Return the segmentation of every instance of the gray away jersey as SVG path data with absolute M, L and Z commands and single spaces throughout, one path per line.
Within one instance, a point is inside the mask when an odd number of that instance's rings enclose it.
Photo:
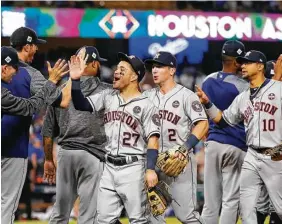
M 87 97 L 93 108 L 94 113 L 101 110 L 105 109 L 104 118 L 104 124 L 107 138 L 106 151 L 114 155 L 145 155 L 147 148 L 147 141 L 149 137 L 155 134 L 159 134 L 159 125 L 160 123 L 157 109 L 147 97 L 141 95 L 141 96 L 134 98 L 125 103 L 117 90 L 105 90 L 100 93 Z
M 203 120 L 207 120 L 206 114 L 201 104 L 197 95 L 188 89 L 178 84 L 171 91 L 164 95 L 160 92 L 159 88 L 155 88 L 144 92 L 143 94 L 149 97 L 150 100 L 157 106 L 159 110 L 159 114 L 161 122 L 161 130 L 160 145 L 161 151 L 165 151 L 172 147 L 176 145 L 182 145 L 187 139 L 191 133 L 193 124 L 198 121 Z
M 268 84 L 261 88 L 256 96 L 253 100 L 253 105 L 250 99 L 250 89 L 246 90 L 236 97 L 228 109 L 223 112 L 223 117 L 227 123 L 233 126 L 241 121 L 244 121 L 245 128 L 246 134 L 247 145 L 253 147 L 274 147 L 282 142 L 282 107 L 281 103 L 282 99 L 282 82 L 270 80 Z

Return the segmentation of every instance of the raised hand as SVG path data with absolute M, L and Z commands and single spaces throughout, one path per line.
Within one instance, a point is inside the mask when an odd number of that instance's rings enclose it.
M 85 69 L 87 65 L 86 64 L 87 58 L 88 60 L 88 54 L 83 60 L 83 56 L 79 55 L 81 56 L 71 56 L 69 63 L 68 61 L 70 72 L 70 77 L 75 80 L 80 78 L 82 76 Z
M 207 104 L 209 103 L 209 99 L 205 93 L 201 88 L 196 85 L 195 84 L 196 90 L 196 92 L 195 92 L 198 96 L 200 100 L 201 103 L 203 104 Z
M 47 65 L 49 76 L 49 80 L 56 84 L 60 81 L 65 74 L 69 72 L 67 69 L 66 71 L 66 69 L 68 65 L 65 60 L 63 60 L 59 59 L 52 68 L 49 62 L 50 61 L 47 61 Z
M 282 81 L 282 55 L 281 53 L 276 62 L 277 63 L 273 63 L 274 67 L 274 75 L 272 79 L 279 81 Z

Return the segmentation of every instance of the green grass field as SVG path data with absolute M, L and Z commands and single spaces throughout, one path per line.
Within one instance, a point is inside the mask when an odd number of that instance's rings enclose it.
M 23 221 L 19 222 L 14 222 L 17 224 L 48 224 L 48 222 L 38 221 Z M 166 221 L 167 219 L 167 224 L 180 224 L 180 222 L 175 218 L 167 218 Z M 127 219 L 123 219 L 120 221 L 124 224 L 128 224 L 129 223 Z M 269 218 L 267 218 L 265 222 L 265 224 L 269 224 Z M 77 224 L 77 222 L 71 222 L 68 224 Z M 241 220 L 240 222 L 239 220 L 237 224 L 241 224 Z

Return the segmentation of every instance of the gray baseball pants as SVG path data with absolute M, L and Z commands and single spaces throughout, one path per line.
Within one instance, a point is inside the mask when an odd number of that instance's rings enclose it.
M 272 161 L 270 156 L 265 155 L 257 152 L 253 149 L 249 148 L 244 161 L 242 168 L 240 184 L 240 208 L 242 220 L 243 224 L 257 224 L 257 219 L 256 212 L 258 199 L 261 194 L 262 185 L 265 185 L 271 202 L 277 214 L 282 221 L 282 161 Z
M 70 215 L 74 203 L 78 196 L 80 201 L 79 208 L 78 224 L 91 224 L 95 223 L 97 207 L 97 193 L 100 179 L 103 167 L 103 163 L 94 156 L 83 150 L 67 150 L 60 148 L 58 151 L 57 163 L 56 190 L 56 199 L 49 223 L 52 224 L 68 224 Z
M 236 224 L 239 213 L 239 184 L 241 169 L 246 153 L 240 149 L 234 146 L 220 143 L 213 141 L 209 141 L 206 143 L 205 154 L 204 181 L 204 194 L 205 202 L 202 214 L 202 218 L 209 224 Z M 221 215 L 219 213 L 221 208 Z
M 28 159 L 24 158 L 8 158 L 2 157 L 1 160 L 1 223 L 9 224 L 13 224 L 15 217 L 14 213 L 15 213 L 18 207 L 19 201 L 22 191 L 23 186 L 25 181 L 27 170 Z

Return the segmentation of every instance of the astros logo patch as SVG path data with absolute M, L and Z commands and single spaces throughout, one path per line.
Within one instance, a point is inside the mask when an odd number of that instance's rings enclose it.
M 200 102 L 198 101 L 193 101 L 192 104 L 192 109 L 197 112 L 202 112 L 203 108 Z
M 152 116 L 152 120 L 155 125 L 160 126 L 160 119 L 158 114 L 155 114 Z
M 172 105 L 174 108 L 180 107 L 179 106 L 180 104 L 178 100 L 177 100 L 173 102 Z
M 268 96 L 268 99 L 271 100 L 275 99 L 275 94 L 274 93 L 270 93 Z
M 141 111 L 141 107 L 140 106 L 136 106 L 133 108 L 133 112 L 136 114 L 140 113 Z

